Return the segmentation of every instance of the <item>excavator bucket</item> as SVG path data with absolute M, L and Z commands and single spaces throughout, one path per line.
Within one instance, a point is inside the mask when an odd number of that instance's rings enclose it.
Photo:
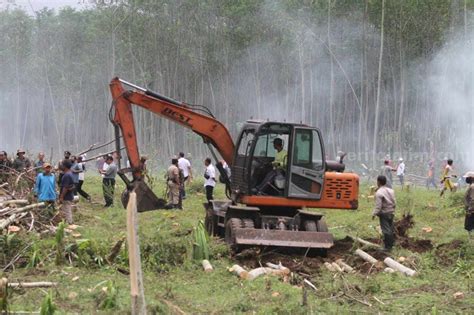
M 165 209 L 166 204 L 166 200 L 158 198 L 150 188 L 142 181 L 136 181 L 131 183 L 132 192 L 133 190 L 137 196 L 137 211 L 142 212 L 161 209 Z M 126 208 L 128 203 L 129 195 L 130 190 L 126 188 L 122 194 L 122 205 Z
M 262 229 L 236 228 L 235 233 L 235 243 L 243 245 L 271 246 L 288 247 L 313 248 L 319 248 L 326 249 L 331 248 L 334 244 L 332 233 L 320 232 L 296 231 L 270 230 Z

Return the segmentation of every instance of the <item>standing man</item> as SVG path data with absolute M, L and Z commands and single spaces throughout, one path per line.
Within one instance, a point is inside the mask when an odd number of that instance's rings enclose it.
M 63 162 L 68 161 L 70 160 L 71 154 L 69 151 L 64 151 L 64 159 L 60 161 L 59 161 L 58 165 L 58 169 L 57 167 L 59 173 L 58 178 L 58 183 L 60 184 L 62 180 L 62 177 L 65 171 L 64 170 L 63 166 Z
M 403 190 L 404 184 L 404 180 L 405 168 L 405 164 L 403 158 L 399 158 L 399 164 L 398 164 L 396 172 L 399 179 L 401 185 Z
M 169 167 L 167 171 L 167 179 L 168 195 L 168 199 L 169 203 L 166 207 L 167 209 L 180 208 L 180 171 L 178 165 L 178 158 L 173 158 Z
M 55 177 L 53 173 L 51 173 L 52 166 L 48 163 L 45 163 L 42 165 L 43 171 L 37 175 L 35 185 L 34 192 L 39 202 L 44 202 L 50 205 L 54 205 L 54 201 L 55 203 L 57 197 L 56 194 L 56 188 L 55 190 L 56 184 Z
M 25 151 L 22 149 L 18 149 L 17 152 L 17 157 L 14 161 L 12 166 L 17 172 L 21 172 L 30 168 L 31 167 L 31 163 L 29 159 L 26 157 L 25 156 Z
M 395 241 L 394 228 L 394 214 L 396 206 L 396 201 L 394 191 L 386 186 L 387 180 L 385 176 L 379 175 L 377 178 L 377 184 L 378 188 L 375 195 L 375 207 L 373 213 L 372 220 L 377 216 L 379 217 L 381 229 L 384 237 L 384 251 L 390 251 L 393 246 Z
M 211 202 L 210 201 L 214 199 L 213 196 L 213 191 L 216 184 L 216 172 L 214 167 L 210 158 L 206 158 L 204 162 L 204 163 L 206 167 L 204 175 L 205 180 L 204 184 L 206 193 L 206 197 L 209 204 Z
M 449 180 L 453 177 L 456 178 L 457 176 L 453 174 L 452 175 L 453 169 L 453 161 L 452 159 L 448 159 L 442 175 L 441 183 L 443 186 L 440 193 L 440 197 L 444 195 L 444 192 L 448 189 L 452 192 L 454 188 L 454 184 Z
M 84 157 L 80 156 L 77 159 L 77 167 L 79 171 L 78 176 L 78 183 L 76 187 L 76 191 L 83 197 L 90 202 L 91 198 L 89 194 L 82 189 L 82 186 L 84 182 L 86 169 L 85 168 L 85 163 L 83 162 L 83 158 Z
M 381 174 L 379 175 L 383 175 L 386 177 L 387 181 L 386 185 L 388 188 L 392 188 L 393 179 L 392 174 L 395 170 L 390 166 L 390 162 L 389 160 L 385 160 L 384 163 L 384 165 L 381 170 Z
M 71 160 L 72 165 L 71 170 L 73 176 L 75 188 L 74 186 L 74 194 L 76 197 L 77 193 L 77 187 L 79 183 L 79 173 L 81 172 L 78 164 L 76 156 L 71 156 L 70 160 Z
M 11 161 L 8 158 L 6 151 L 0 151 L 0 183 L 2 183 L 8 179 L 11 169 L 12 165 Z
M 105 207 L 109 207 L 113 206 L 113 202 L 115 183 L 115 178 L 117 174 L 117 167 L 112 156 L 107 156 L 105 161 L 106 167 L 104 166 L 105 170 L 102 170 L 101 172 L 103 176 L 103 192 L 105 203 Z
M 465 175 L 466 179 L 466 183 L 469 185 L 465 194 L 464 199 L 464 203 L 466 212 L 464 228 L 468 231 L 470 237 L 472 236 L 472 232 L 474 229 L 474 172 L 469 172 Z
M 44 170 L 43 165 L 46 163 L 44 162 L 45 154 L 42 152 L 41 151 L 38 155 L 38 160 L 34 163 L 34 167 L 37 175 L 41 173 L 43 173 Z
M 431 185 L 436 189 L 437 189 L 437 185 L 435 179 L 435 165 L 434 160 L 430 160 L 428 164 L 428 171 L 426 185 L 426 189 L 427 187 L 428 191 Z
M 61 208 L 65 216 L 66 220 L 68 224 L 73 224 L 72 210 L 72 206 L 74 197 L 74 190 L 75 188 L 73 176 L 71 170 L 72 164 L 70 160 L 66 160 L 62 163 L 63 175 L 61 179 L 59 203 L 63 204 Z
M 180 187 L 180 198 L 182 199 L 186 199 L 185 185 L 189 178 L 189 182 L 193 181 L 192 180 L 192 173 L 191 164 L 188 159 L 184 158 L 185 154 L 182 152 L 179 153 L 178 166 L 181 171 L 182 171 L 184 179 L 183 180 Z

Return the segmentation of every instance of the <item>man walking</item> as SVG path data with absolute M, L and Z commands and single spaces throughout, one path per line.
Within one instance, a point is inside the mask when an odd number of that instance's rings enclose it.
M 182 171 L 183 175 L 183 182 L 181 183 L 180 190 L 180 198 L 182 199 L 186 199 L 185 185 L 189 178 L 190 183 L 192 180 L 192 172 L 191 165 L 189 161 L 189 160 L 184 157 L 185 156 L 183 152 L 179 152 L 178 166 L 181 171 Z
M 397 177 L 399 178 L 400 184 L 402 187 L 403 190 L 404 184 L 404 180 L 405 168 L 405 164 L 403 158 L 399 158 L 399 163 L 397 167 L 396 174 L 397 172 Z
M 115 184 L 115 178 L 117 174 L 117 167 L 112 156 L 107 156 L 105 162 L 107 166 L 106 169 L 101 171 L 103 178 L 103 192 L 105 203 L 105 207 L 110 207 L 113 205 L 113 201 Z
M 167 209 L 180 208 L 180 171 L 178 165 L 178 158 L 173 158 L 169 167 L 167 171 L 167 179 L 168 195 L 168 199 L 169 203 L 166 207 Z
M 204 185 L 205 186 L 206 196 L 208 203 L 210 203 L 210 201 L 214 199 L 213 195 L 213 191 L 216 184 L 216 172 L 214 167 L 210 158 L 206 158 L 204 162 L 204 163 L 206 167 L 204 175 L 205 180 Z
M 82 189 L 82 186 L 84 182 L 86 169 L 85 168 L 85 163 L 83 163 L 83 158 L 84 157 L 81 156 L 77 157 L 77 169 L 79 170 L 78 177 L 78 182 L 76 188 L 77 193 L 78 193 L 83 197 L 90 202 L 91 198 L 89 194 Z
M 55 177 L 53 173 L 51 173 L 52 166 L 48 163 L 42 164 L 43 172 L 37 175 L 35 185 L 34 192 L 39 202 L 44 202 L 50 205 L 54 205 L 55 200 L 56 202 L 56 192 L 55 188 L 56 186 Z
M 59 201 L 62 205 L 61 209 L 65 216 L 67 224 L 73 224 L 72 209 L 72 205 L 74 197 L 74 190 L 75 188 L 73 176 L 71 170 L 72 164 L 69 160 L 65 160 L 62 164 L 62 168 L 64 173 L 61 179 L 60 190 L 60 194 Z
M 375 207 L 373 213 L 372 220 L 377 216 L 379 217 L 381 229 L 384 237 L 384 251 L 390 251 L 393 246 L 395 241 L 394 228 L 394 214 L 396 206 L 396 202 L 395 198 L 394 191 L 386 186 L 387 180 L 385 176 L 381 175 L 377 177 L 377 184 L 378 188 L 375 195 Z
M 448 188 L 452 193 L 455 187 L 451 180 L 452 177 L 456 178 L 457 176 L 453 174 L 453 161 L 452 159 L 448 159 L 445 167 L 443 171 L 442 176 L 441 183 L 443 186 L 440 193 L 440 197 L 444 195 L 444 193 Z

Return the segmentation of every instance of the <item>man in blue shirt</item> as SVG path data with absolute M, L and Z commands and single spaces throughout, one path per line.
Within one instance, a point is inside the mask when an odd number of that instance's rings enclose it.
M 36 180 L 34 192 L 37 197 L 39 202 L 54 203 L 56 199 L 55 180 L 55 176 L 51 172 L 52 166 L 48 163 L 42 164 L 43 172 L 38 174 Z
M 61 180 L 61 190 L 59 198 L 59 201 L 62 205 L 62 210 L 64 213 L 66 220 L 68 224 L 73 224 L 72 211 L 72 205 L 74 197 L 74 190 L 75 188 L 73 176 L 71 170 L 72 164 L 70 160 L 65 160 L 62 164 L 63 169 L 64 173 Z

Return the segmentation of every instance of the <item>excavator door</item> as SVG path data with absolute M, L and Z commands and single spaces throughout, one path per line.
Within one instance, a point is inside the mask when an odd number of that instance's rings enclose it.
M 298 198 L 319 200 L 323 191 L 325 167 L 324 154 L 324 149 L 319 130 L 314 128 L 300 127 L 295 127 L 292 137 L 292 151 L 289 155 L 289 174 L 288 197 Z

